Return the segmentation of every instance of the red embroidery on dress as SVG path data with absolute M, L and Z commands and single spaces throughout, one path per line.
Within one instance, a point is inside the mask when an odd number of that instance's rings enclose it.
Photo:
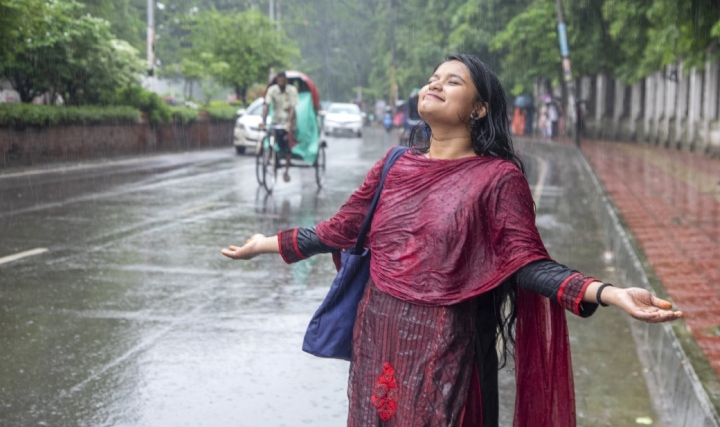
M 398 387 L 394 375 L 394 369 L 389 362 L 383 362 L 383 372 L 379 375 L 379 379 L 375 384 L 371 400 L 373 404 L 377 409 L 379 417 L 384 421 L 388 421 L 392 415 L 396 412 L 398 397 Z

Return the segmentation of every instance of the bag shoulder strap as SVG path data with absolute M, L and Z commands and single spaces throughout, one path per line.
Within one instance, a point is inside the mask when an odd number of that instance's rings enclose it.
M 387 174 L 396 161 L 408 150 L 409 147 L 399 146 L 392 149 L 385 162 L 379 183 L 360 231 L 355 248 L 355 253 L 359 254 L 363 250 L 365 238 L 369 231 L 372 220 Z

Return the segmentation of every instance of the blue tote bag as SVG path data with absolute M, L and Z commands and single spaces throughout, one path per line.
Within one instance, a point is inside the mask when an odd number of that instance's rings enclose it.
M 387 173 L 395 162 L 408 148 L 404 147 L 395 147 L 391 152 L 385 162 L 381 178 L 367 214 L 360 231 L 355 247 L 341 252 L 341 267 L 329 290 L 328 294 L 312 318 L 306 332 L 302 349 L 311 354 L 320 357 L 350 360 L 352 343 L 353 328 L 355 321 L 357 308 L 361 299 L 370 276 L 370 249 L 364 249 L 364 240 L 369 230 L 372 219 Z

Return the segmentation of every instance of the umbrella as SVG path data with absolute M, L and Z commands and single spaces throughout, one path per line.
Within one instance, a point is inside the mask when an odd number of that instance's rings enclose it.
M 521 95 L 517 97 L 516 97 L 514 102 L 514 106 L 520 108 L 527 108 L 532 106 L 533 104 L 533 100 L 531 95 Z

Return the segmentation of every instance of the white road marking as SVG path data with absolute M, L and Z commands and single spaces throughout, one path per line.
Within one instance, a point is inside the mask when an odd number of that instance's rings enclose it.
M 194 212 L 196 211 L 206 209 L 214 206 L 218 203 L 213 202 L 209 202 L 211 203 L 208 203 L 189 208 L 181 212 L 186 213 Z
M 546 178 L 549 168 L 549 164 L 546 160 L 536 157 L 539 165 L 539 171 L 537 184 L 535 185 L 534 190 L 532 195 L 536 205 L 539 205 L 545 183 Z
M 14 261 L 27 257 L 37 255 L 48 251 L 48 248 L 36 248 L 34 249 L 18 253 L 0 258 L 0 264 L 8 263 Z

